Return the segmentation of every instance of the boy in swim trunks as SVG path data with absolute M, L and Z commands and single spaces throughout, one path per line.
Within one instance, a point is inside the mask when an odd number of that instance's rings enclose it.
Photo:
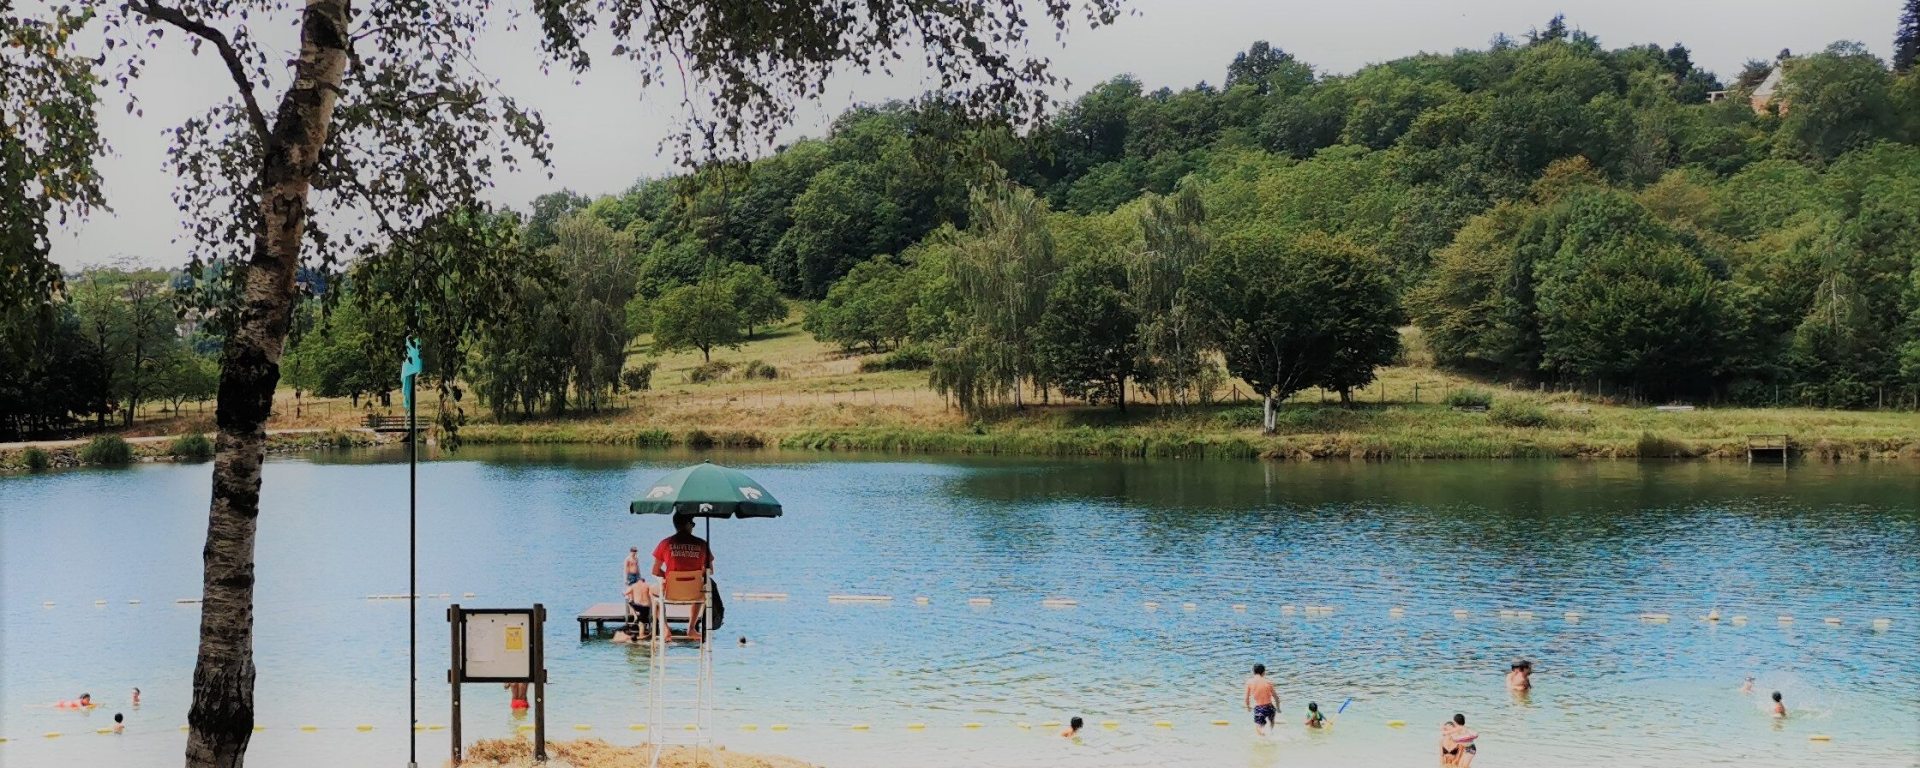
M 1771 713 L 1772 717 L 1779 718 L 1783 718 L 1787 716 L 1786 708 L 1784 706 L 1782 694 L 1776 690 L 1771 696 L 1773 703 Z
M 1274 722 L 1278 710 L 1273 684 L 1265 675 L 1265 665 L 1256 663 L 1253 667 L 1253 674 L 1246 682 L 1243 702 L 1246 708 L 1253 713 L 1257 735 L 1266 736 L 1270 727 Z

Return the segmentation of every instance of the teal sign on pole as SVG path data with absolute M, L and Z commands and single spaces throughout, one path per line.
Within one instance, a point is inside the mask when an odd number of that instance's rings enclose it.
M 407 342 L 405 358 L 401 370 L 401 385 L 403 392 L 403 400 L 405 407 L 411 410 L 413 406 L 415 390 L 415 380 L 423 369 L 419 346 L 416 340 L 410 338 Z

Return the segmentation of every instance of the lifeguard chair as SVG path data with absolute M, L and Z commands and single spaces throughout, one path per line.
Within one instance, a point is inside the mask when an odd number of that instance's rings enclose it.
M 690 746 L 696 763 L 724 766 L 724 754 L 714 748 L 711 717 L 715 696 L 712 677 L 712 651 L 713 583 L 705 571 L 694 573 L 668 572 L 654 600 L 648 693 L 650 765 L 657 768 L 667 746 Z M 675 471 L 651 484 L 643 497 L 632 502 L 628 511 L 634 514 L 684 515 L 706 519 L 709 543 L 712 518 L 780 517 L 783 507 L 773 495 L 744 473 L 707 462 Z M 698 642 L 669 632 L 675 624 L 702 633 Z
M 711 715 L 713 700 L 711 632 L 701 631 L 697 641 L 688 637 L 712 616 L 711 581 L 704 572 L 668 572 L 654 598 L 650 631 L 649 718 L 650 765 L 657 767 L 667 746 L 685 746 L 693 750 L 697 762 L 703 753 L 712 756 L 716 765 L 725 765 L 722 757 L 713 747 Z M 672 630 L 678 624 L 686 633 L 675 637 Z

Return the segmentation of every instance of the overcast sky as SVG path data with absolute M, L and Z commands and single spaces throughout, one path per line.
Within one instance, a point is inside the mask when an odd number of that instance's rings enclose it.
M 1610 48 L 1650 42 L 1688 45 L 1695 62 L 1729 79 L 1748 58 L 1770 58 L 1782 48 L 1809 53 L 1838 40 L 1860 41 L 1881 57 L 1888 57 L 1900 0 L 1313 0 L 1131 0 L 1135 13 L 1102 30 L 1074 29 L 1057 51 L 1043 36 L 1057 72 L 1072 82 L 1070 95 L 1117 74 L 1132 73 L 1149 89 L 1221 82 L 1227 63 L 1254 40 L 1265 39 L 1327 72 L 1349 72 L 1366 64 L 1418 53 L 1482 47 L 1499 31 L 1518 36 L 1559 12 Z M 479 42 L 479 61 L 507 92 L 543 113 L 554 143 L 552 179 L 537 170 L 500 178 L 494 201 L 522 208 L 536 195 L 564 187 L 594 195 L 621 191 L 639 178 L 675 172 L 672 157 L 658 151 L 676 116 L 678 89 L 643 92 L 633 69 L 604 56 L 586 76 L 540 74 L 531 36 L 498 29 Z M 137 119 L 125 114 L 112 96 L 101 120 L 114 154 L 101 163 L 111 209 L 55 232 L 53 260 L 69 269 L 130 258 L 157 266 L 182 265 L 186 253 L 179 213 L 170 200 L 173 179 L 164 168 L 165 132 L 231 92 L 231 86 L 211 49 L 195 60 L 177 38 L 169 37 L 137 91 L 146 115 Z M 807 107 L 784 137 L 821 134 L 832 117 L 854 103 L 915 96 L 929 87 L 919 76 L 845 77 L 834 80 L 827 97 Z

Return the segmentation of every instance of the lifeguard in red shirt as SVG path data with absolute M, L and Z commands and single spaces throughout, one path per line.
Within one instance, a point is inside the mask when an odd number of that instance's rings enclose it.
M 704 576 L 712 567 L 713 558 L 707 542 L 693 533 L 694 523 L 692 516 L 677 514 L 673 516 L 674 534 L 660 541 L 654 550 L 652 574 L 666 581 L 671 581 L 670 573 L 700 573 Z M 694 605 L 687 635 L 688 639 L 697 641 L 701 639 L 699 630 L 702 606 Z

